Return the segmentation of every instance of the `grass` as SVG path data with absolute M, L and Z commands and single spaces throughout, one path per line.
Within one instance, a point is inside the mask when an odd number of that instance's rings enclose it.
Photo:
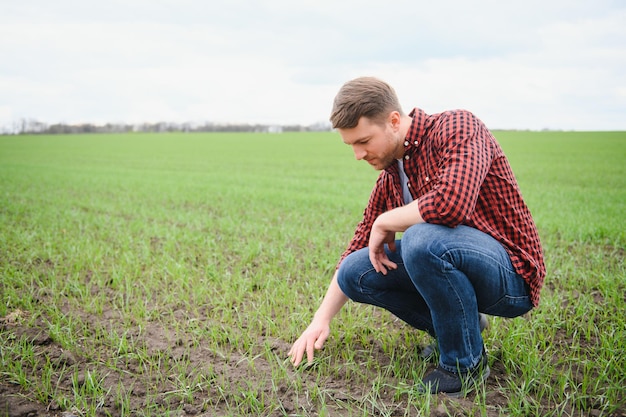
M 350 150 L 332 133 L 264 134 L 151 134 L 0 137 L 0 397 L 0 415 L 12 415 L 10 407 L 24 401 L 54 411 L 68 410 L 84 416 L 222 415 L 343 415 L 608 416 L 626 412 L 626 323 L 625 222 L 626 134 L 622 132 L 497 132 L 540 230 L 549 271 L 540 306 L 528 317 L 509 320 L 494 318 L 485 336 L 495 374 L 484 389 L 463 400 L 415 396 L 411 385 L 429 369 L 414 353 L 429 340 L 384 312 L 349 303 L 334 322 L 331 337 L 312 366 L 293 369 L 286 359 L 287 348 L 306 326 L 325 291 L 336 262 L 361 215 L 377 173 L 366 164 L 355 161 Z

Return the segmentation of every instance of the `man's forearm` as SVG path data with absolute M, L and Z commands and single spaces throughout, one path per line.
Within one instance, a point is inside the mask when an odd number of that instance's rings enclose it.
M 399 207 L 386 212 L 380 215 L 375 222 L 376 226 L 387 232 L 403 232 L 413 225 L 424 222 L 419 210 L 418 200 L 414 200 L 414 201 L 404 206 Z
M 348 299 L 348 298 L 341 290 L 337 282 L 337 272 L 335 272 L 332 279 L 325 296 L 314 317 L 315 320 L 321 320 L 330 322 L 335 315 L 339 312 Z

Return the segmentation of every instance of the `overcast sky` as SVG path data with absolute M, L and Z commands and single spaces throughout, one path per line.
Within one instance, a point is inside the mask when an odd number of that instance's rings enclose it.
M 394 86 L 406 111 L 418 106 L 430 114 L 453 108 L 469 108 L 494 129 L 626 130 L 626 2 L 622 0 L 432 0 L 428 1 L 336 0 L 103 0 L 0 0 L 0 128 L 25 117 L 47 123 L 170 122 L 233 122 L 279 124 L 310 124 L 327 120 L 334 94 L 345 81 L 361 75 L 378 76 Z

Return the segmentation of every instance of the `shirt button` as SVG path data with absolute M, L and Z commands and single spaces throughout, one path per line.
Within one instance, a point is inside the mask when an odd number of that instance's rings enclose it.
M 414 143 L 416 145 L 420 144 L 418 143 L 420 142 L 416 140 Z
M 409 155 L 405 155 L 404 158 L 406 160 L 407 160 L 411 157 Z
M 409 145 L 409 142 L 407 141 L 405 141 L 404 144 L 405 147 Z
M 425 178 L 426 183 L 427 182 L 429 181 L 429 177 L 427 175 Z

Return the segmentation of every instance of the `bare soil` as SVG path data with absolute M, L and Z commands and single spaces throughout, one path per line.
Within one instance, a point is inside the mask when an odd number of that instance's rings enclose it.
M 278 397 L 283 409 L 267 412 L 272 416 L 302 416 L 319 415 L 318 404 L 286 383 L 278 386 L 268 378 L 273 366 L 261 355 L 254 358 L 246 358 L 234 352 L 223 355 L 194 344 L 192 338 L 174 334 L 157 322 L 128 336 L 145 346 L 152 360 L 159 362 L 158 373 L 148 371 L 145 364 L 131 357 L 114 361 L 112 352 L 105 347 L 90 357 L 83 356 L 80 349 L 66 350 L 48 333 L 43 319 L 31 320 L 29 326 L 25 326 L 27 313 L 18 310 L 0 320 L 0 332 L 11 335 L 11 341 L 27 340 L 33 347 L 36 357 L 47 359 L 38 361 L 39 365 L 49 361 L 55 370 L 54 381 L 60 391 L 71 395 L 77 384 L 87 384 L 91 372 L 104 377 L 102 384 L 107 393 L 97 412 L 97 417 L 125 415 L 144 415 L 141 410 L 152 408 L 152 415 L 159 415 L 158 410 L 178 410 L 176 416 L 222 416 L 233 415 L 233 407 L 242 397 L 240 392 L 225 392 L 219 387 L 254 387 L 267 398 Z M 36 399 L 35 393 L 23 391 L 20 386 L 0 376 L 0 415 L 11 417 L 54 416 L 62 417 L 83 416 L 82 411 L 64 409 L 52 399 Z M 326 410 L 329 415 L 347 415 L 350 404 L 367 400 L 363 397 L 370 388 L 354 384 L 349 376 L 339 370 L 335 376 L 329 376 L 320 382 L 319 376 L 313 371 L 301 373 L 307 387 L 322 383 L 330 400 L 325 403 L 337 404 L 337 408 Z M 500 416 L 502 410 L 507 408 L 507 399 L 501 392 L 507 378 L 497 352 L 490 352 L 491 375 L 486 384 L 486 401 L 489 405 L 488 416 Z M 437 397 L 430 416 L 454 416 L 481 415 L 474 402 L 475 393 L 465 398 L 454 399 L 441 395 Z M 173 395 L 180 387 L 176 380 L 181 371 L 191 377 L 201 375 L 212 382 L 209 390 L 189 396 Z M 378 402 L 384 404 L 390 415 L 405 416 L 407 411 L 407 394 L 399 394 L 391 389 L 381 389 Z M 79 316 L 93 328 L 108 327 L 113 331 L 117 317 L 110 311 L 98 316 L 68 310 L 67 314 Z M 289 348 L 289 342 L 280 340 L 269 340 L 259 335 L 259 345 L 270 343 L 270 347 L 277 357 L 284 358 Z M 366 353 L 382 363 L 389 363 L 388 356 L 374 339 Z M 579 410 L 565 409 L 563 416 L 602 416 L 601 412 L 593 409 L 584 413 Z M 30 379 L 40 377 L 44 369 L 40 366 L 27 372 Z M 239 415 L 259 415 L 258 410 L 235 408 L 241 410 Z M 126 404 L 115 403 L 121 389 L 128 399 Z M 619 410 L 613 417 L 626 417 L 626 410 Z M 183 319 L 186 312 L 173 313 Z M 294 374 L 299 371 L 289 368 L 288 372 Z M 568 343 L 564 340 L 555 343 Z M 176 367 L 185 364 L 183 369 Z

